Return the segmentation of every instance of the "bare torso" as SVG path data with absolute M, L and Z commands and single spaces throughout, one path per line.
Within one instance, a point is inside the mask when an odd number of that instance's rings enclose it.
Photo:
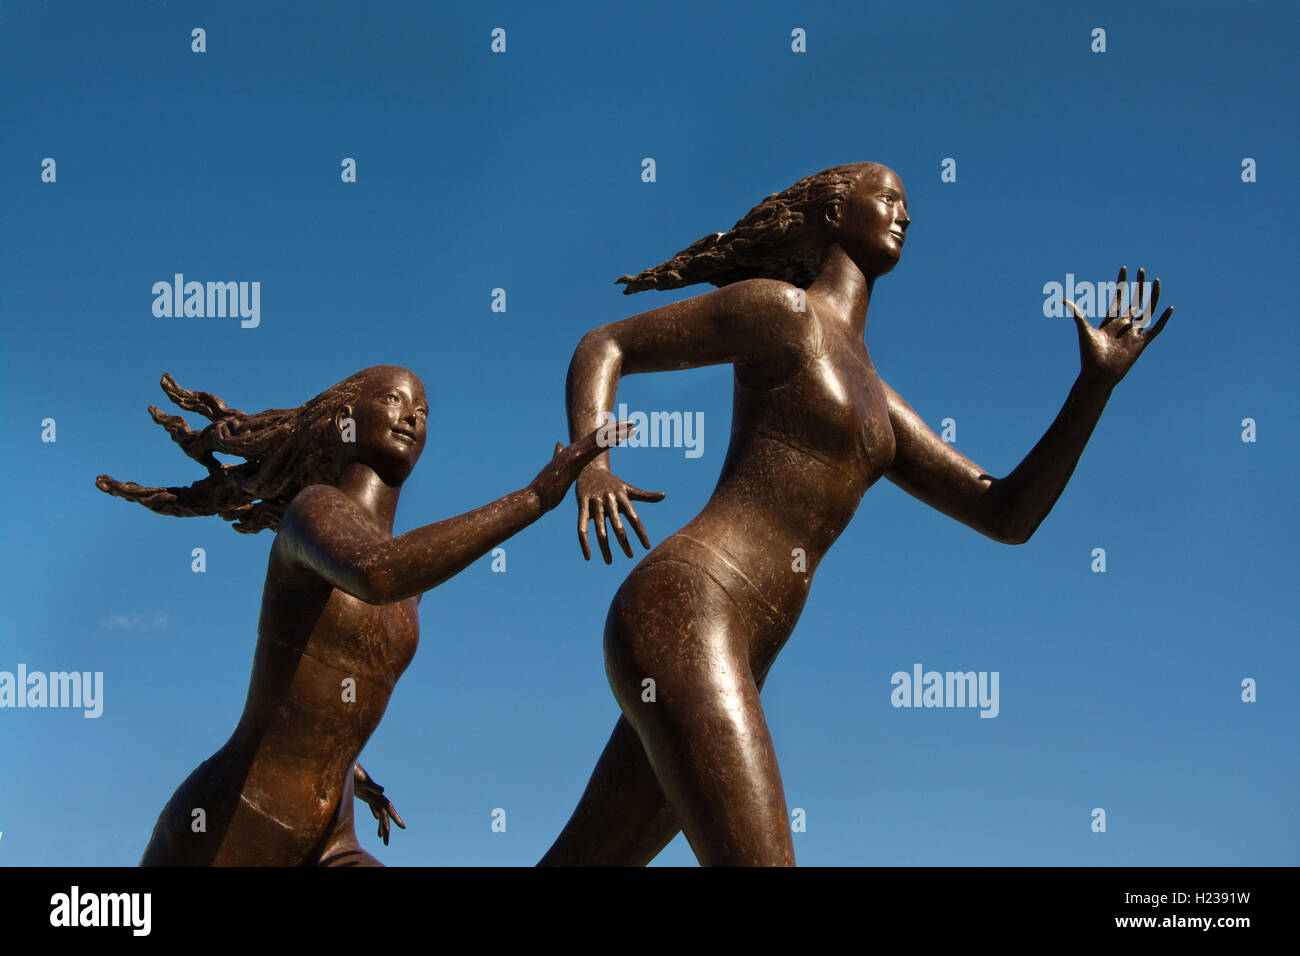
M 810 311 L 803 334 L 798 339 L 794 371 L 774 383 L 748 373 L 742 365 L 736 368 L 730 445 L 714 493 L 700 514 L 654 549 L 623 585 L 629 596 L 640 586 L 640 570 L 664 560 L 691 565 L 720 582 L 732 600 L 752 611 L 751 619 L 764 623 L 749 630 L 751 666 L 760 680 L 797 622 L 818 564 L 851 520 L 865 491 L 882 476 L 894 460 L 895 442 L 884 391 L 862 341 Z
M 166 864 L 256 865 L 293 860 L 313 864 L 327 846 L 355 839 L 351 832 L 352 772 L 358 756 L 382 718 L 394 686 L 416 652 L 419 629 L 416 597 L 386 605 L 368 604 L 332 586 L 315 573 L 288 559 L 278 535 L 269 558 L 252 673 L 244 712 L 231 739 L 184 782 L 158 820 L 164 839 L 156 831 L 145 861 Z M 193 832 L 192 812 L 197 807 L 206 809 L 206 832 Z

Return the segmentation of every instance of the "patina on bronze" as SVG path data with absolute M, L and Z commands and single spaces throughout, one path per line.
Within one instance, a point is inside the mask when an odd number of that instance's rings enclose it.
M 172 516 L 219 515 L 243 533 L 276 530 L 268 564 L 251 679 L 244 712 L 230 740 L 185 780 L 161 812 L 141 865 L 380 865 L 357 843 L 353 823 L 353 795 L 368 801 L 386 843 L 390 820 L 404 826 L 380 788 L 355 761 L 380 721 L 395 685 L 416 651 L 420 597 L 556 506 L 585 464 L 601 451 L 595 432 L 555 454 L 528 486 L 478 509 L 392 537 L 399 494 L 425 446 L 428 402 L 420 380 L 406 368 L 376 365 L 349 377 L 296 409 L 244 414 L 210 393 L 187 391 L 164 374 L 161 386 L 175 404 L 212 420 L 201 432 L 192 432 L 183 418 L 149 409 L 187 455 L 206 466 L 208 477 L 188 487 L 146 488 L 100 475 L 95 484 L 102 490 Z M 623 423 L 603 438 L 621 442 L 630 431 Z M 244 457 L 240 465 L 221 464 L 214 452 Z
M 630 573 L 612 603 L 605 625 L 604 650 L 609 681 L 622 713 L 576 810 L 541 864 L 637 865 L 649 862 L 681 829 L 704 865 L 792 865 L 794 854 L 781 777 L 759 696 L 774 659 L 796 625 L 818 563 L 851 520 L 864 492 L 882 475 L 922 501 L 1002 544 L 1027 542 L 1058 500 L 1114 388 L 1170 317 L 1171 308 L 1145 333 L 1133 327 L 1145 290 L 1145 273 L 1138 271 L 1138 299 L 1122 312 L 1118 292 L 1105 319 L 1094 329 L 1072 302 L 1082 368 L 1057 418 L 1019 467 L 997 479 L 938 438 L 907 403 L 878 376 L 863 340 L 874 282 L 898 264 L 910 220 L 903 186 L 894 171 L 877 164 L 850 164 L 816 174 L 765 200 L 728 232 L 706 236 L 659 267 L 620 280 L 629 292 L 710 282 L 720 289 L 595 329 L 582 338 L 568 371 L 567 403 L 571 436 L 587 433 L 614 406 L 620 376 L 727 363 L 735 368 L 731 440 L 716 489 L 701 514 L 652 550 Z M 614 477 L 604 454 L 586 468 L 576 484 L 581 551 L 590 558 L 586 524 L 593 519 L 602 556 L 610 563 L 607 519 L 625 555 L 632 557 L 623 515 L 647 549 L 650 543 L 632 502 L 662 499 Z M 655 680 L 655 700 L 643 696 L 645 678 Z M 1145 316 L 1149 318 L 1160 292 L 1157 278 Z

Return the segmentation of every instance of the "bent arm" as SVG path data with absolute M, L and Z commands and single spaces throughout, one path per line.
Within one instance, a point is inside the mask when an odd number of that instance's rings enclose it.
M 313 485 L 300 492 L 284 515 L 277 537 L 296 560 L 313 570 L 333 586 L 361 600 L 378 605 L 394 603 L 431 590 L 540 517 L 544 512 L 539 496 L 531 487 L 516 491 L 471 512 L 418 528 L 392 539 L 384 539 L 372 525 L 363 519 L 347 496 L 330 485 Z
M 1069 480 L 1111 394 L 1113 386 L 1079 376 L 1054 422 L 1024 460 L 1005 478 L 994 478 L 939 438 L 892 388 L 885 386 L 896 443 L 895 460 L 885 476 L 903 490 L 945 514 L 1002 543 L 1020 544 L 1029 540 L 1056 503 Z
M 583 336 L 572 358 L 565 386 L 571 440 L 602 425 L 614 405 L 619 382 L 622 375 L 693 368 L 726 363 L 741 364 L 756 374 L 777 373 L 790 359 L 796 331 L 790 322 L 796 288 L 774 280 L 747 280 L 595 329 Z M 601 453 L 592 465 L 608 472 L 608 453 Z

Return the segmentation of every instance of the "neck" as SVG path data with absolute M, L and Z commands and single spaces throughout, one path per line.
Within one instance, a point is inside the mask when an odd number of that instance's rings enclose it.
M 864 336 L 866 318 L 875 277 L 867 277 L 838 243 L 833 243 L 818 275 L 808 291 L 830 307 L 830 317 L 841 321 L 858 336 Z
M 391 538 L 401 485 L 388 485 L 371 467 L 359 462 L 351 462 L 345 468 L 337 487 L 356 503 L 362 513 L 372 520 L 387 536 Z

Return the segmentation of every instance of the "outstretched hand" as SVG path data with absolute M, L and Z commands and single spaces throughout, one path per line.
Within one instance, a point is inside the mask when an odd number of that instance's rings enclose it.
M 1136 296 L 1121 314 L 1120 308 L 1124 292 L 1127 288 L 1125 267 L 1121 267 L 1116 289 L 1108 312 L 1098 327 L 1093 328 L 1075 304 L 1067 299 L 1065 303 L 1074 318 L 1079 337 L 1082 375 L 1113 386 L 1122 379 L 1148 344 L 1160 333 L 1173 311 L 1172 307 L 1167 308 L 1149 332 L 1144 330 L 1154 313 L 1160 294 L 1160 279 L 1156 279 L 1152 285 L 1150 303 L 1143 309 L 1143 302 L 1146 282 L 1144 269 L 1139 269 Z
M 354 788 L 356 797 L 367 803 L 374 817 L 379 821 L 378 834 L 386 845 L 388 845 L 390 832 L 390 820 L 405 830 L 405 825 L 393 804 L 384 795 L 384 788 L 372 780 L 358 765 L 358 771 L 354 777 Z
M 529 486 L 538 497 L 544 512 L 552 509 L 560 503 L 569 488 L 592 460 L 612 447 L 625 441 L 636 429 L 629 421 L 602 426 L 584 438 L 565 446 L 557 442 L 552 460 L 541 470 Z
M 658 502 L 666 496 L 661 492 L 648 492 L 621 480 L 608 471 L 591 467 L 578 478 L 576 492 L 579 507 L 578 536 L 584 559 L 590 560 L 591 554 L 588 536 L 588 523 L 594 520 L 598 542 L 605 564 L 612 564 L 612 557 L 606 525 L 607 517 L 624 553 L 629 558 L 635 556 L 619 513 L 626 514 L 643 547 L 650 549 L 650 542 L 631 501 Z

